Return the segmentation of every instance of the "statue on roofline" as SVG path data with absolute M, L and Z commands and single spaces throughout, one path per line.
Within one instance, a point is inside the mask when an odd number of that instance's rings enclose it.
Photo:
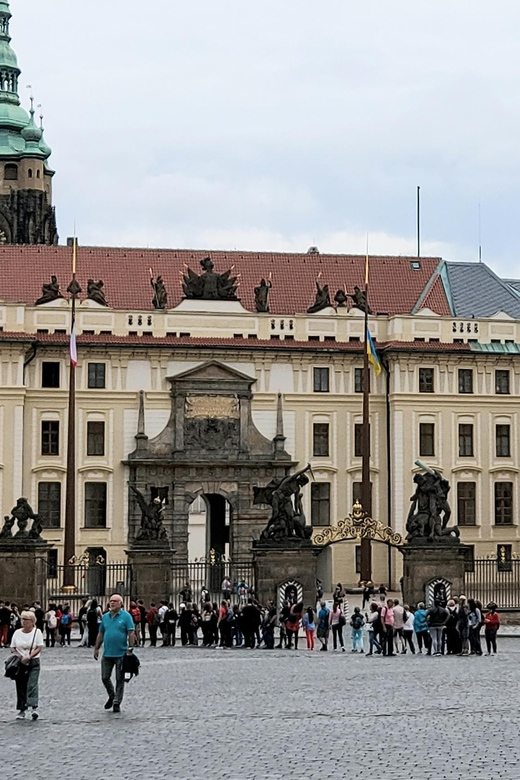
M 327 284 L 323 285 L 323 287 L 320 287 L 319 281 L 316 281 L 316 291 L 315 302 L 307 309 L 307 313 L 315 313 L 320 311 L 332 305 L 330 297 L 329 288 Z
M 210 257 L 206 257 L 199 263 L 204 272 L 199 276 L 188 267 L 186 267 L 186 272 L 183 277 L 183 291 L 186 298 L 210 300 L 212 299 L 231 300 L 237 300 L 236 292 L 238 285 L 237 277 L 231 275 L 233 268 L 221 274 L 214 273 L 214 264 Z
M 99 280 L 96 283 L 93 279 L 89 279 L 87 285 L 87 295 L 88 299 L 92 300 L 99 304 L 103 306 L 108 306 L 106 299 L 105 294 L 103 290 L 104 284 L 103 280 Z
M 348 295 L 353 299 L 353 303 L 352 308 L 357 308 L 364 312 L 366 311 L 369 315 L 374 314 L 369 306 L 368 307 L 366 293 L 363 291 L 356 285 L 354 288 L 354 293 Z
M 50 284 L 42 284 L 42 295 L 35 303 L 35 307 L 58 299 L 63 298 L 57 278 L 55 275 L 52 275 Z
M 272 284 L 270 279 L 266 281 L 263 277 L 259 286 L 254 288 L 255 298 L 255 303 L 256 311 L 260 313 L 269 313 L 269 294 L 272 287 Z

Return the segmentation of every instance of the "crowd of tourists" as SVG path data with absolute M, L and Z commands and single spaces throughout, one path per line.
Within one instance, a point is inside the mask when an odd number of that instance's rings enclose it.
M 187 583 L 179 595 L 184 599 L 177 610 L 172 602 L 164 600 L 146 606 L 142 600 L 131 601 L 126 611 L 123 606 L 123 597 L 113 594 L 104 608 L 94 599 L 84 599 L 75 619 L 69 604 L 49 604 L 45 612 L 40 603 L 26 604 L 19 610 L 17 604 L 0 602 L 0 647 L 10 647 L 12 653 L 6 661 L 6 674 L 16 681 L 18 718 L 23 719 L 30 709 L 32 720 L 38 719 L 38 686 L 41 650 L 45 646 L 70 646 L 72 623 L 77 620 L 80 636 L 79 646 L 93 647 L 96 661 L 103 643 L 102 680 L 109 695 L 105 708 L 119 713 L 124 692 L 125 672 L 137 673 L 139 662 L 133 654 L 133 646 L 146 644 L 174 647 L 179 639 L 182 645 L 221 648 L 298 649 L 304 634 L 306 650 L 346 652 L 346 631 L 350 639 L 350 652 L 394 657 L 398 654 L 457 655 L 482 656 L 481 632 L 483 628 L 487 654 L 496 655 L 500 620 L 495 603 L 489 603 L 484 611 L 480 602 L 462 596 L 451 599 L 444 605 L 439 599 L 427 609 L 422 602 L 413 610 L 396 599 L 385 598 L 371 601 L 367 611 L 357 605 L 350 614 L 344 589 L 338 583 L 331 602 L 324 601 L 319 587 L 316 595 L 321 598 L 316 605 L 304 608 L 304 602 L 287 598 L 279 608 L 272 600 L 262 607 L 250 589 L 238 588 L 234 597 L 226 580 L 220 604 L 209 600 L 209 591 L 202 592 L 200 604 L 191 600 L 192 590 Z M 116 678 L 115 689 L 111 679 L 114 669 Z

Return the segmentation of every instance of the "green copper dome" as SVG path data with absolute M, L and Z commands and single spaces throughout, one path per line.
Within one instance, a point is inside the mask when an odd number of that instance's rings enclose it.
M 10 45 L 9 25 L 11 17 L 9 2 L 5 0 L 0 0 L 0 158 L 13 157 L 34 156 L 46 159 L 50 156 L 51 150 L 43 140 L 43 132 L 34 121 L 34 112 L 31 104 L 31 114 L 21 107 L 18 92 L 18 81 L 20 74 L 16 55 Z

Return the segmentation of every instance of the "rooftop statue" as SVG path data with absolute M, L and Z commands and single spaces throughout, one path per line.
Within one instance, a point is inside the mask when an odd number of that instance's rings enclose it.
M 448 495 L 450 488 L 448 481 L 437 471 L 428 467 L 421 460 L 415 462 L 427 473 L 414 475 L 416 490 L 410 501 L 412 502 L 407 520 L 407 541 L 426 540 L 430 542 L 458 542 L 460 534 L 457 527 L 447 528 L 451 515 L 451 510 L 448 500 Z
M 314 304 L 308 308 L 307 312 L 312 313 L 319 312 L 327 307 L 331 306 L 330 294 L 329 293 L 329 288 L 326 284 L 321 288 L 318 281 L 316 283 L 316 295 Z
M 106 306 L 108 305 L 106 299 L 104 291 L 103 293 L 104 282 L 100 279 L 97 283 L 93 279 L 89 279 L 87 285 L 87 295 L 88 299 L 92 300 L 101 305 Z
M 370 316 L 373 313 L 371 309 L 367 304 L 366 293 L 356 286 L 354 288 L 354 294 L 348 294 L 353 300 L 353 308 L 357 308 L 364 312 L 366 311 Z
M 35 307 L 58 299 L 63 298 L 63 296 L 60 291 L 60 287 L 56 276 L 52 274 L 50 284 L 43 284 L 42 289 L 42 295 L 35 303 Z
M 265 504 L 272 506 L 272 514 L 267 526 L 263 531 L 260 538 L 264 541 L 298 541 L 310 539 L 312 532 L 312 527 L 306 524 L 302 501 L 302 495 L 301 488 L 309 482 L 306 473 L 312 470 L 309 464 L 305 469 L 283 478 L 273 479 L 264 487 L 254 487 L 254 505 Z
M 159 274 L 154 282 L 153 276 L 151 279 L 151 285 L 154 291 L 154 296 L 152 302 L 155 309 L 159 310 L 163 310 L 167 308 L 167 302 L 168 298 L 167 291 L 164 284 L 163 277 Z
M 272 284 L 270 280 L 266 281 L 263 277 L 259 286 L 254 288 L 255 298 L 255 303 L 256 311 L 260 313 L 265 313 L 269 312 L 269 294 L 272 287 Z
M 334 301 L 335 301 L 338 307 L 344 307 L 347 305 L 348 297 L 344 291 L 343 289 L 338 289 L 334 297 Z
M 211 300 L 212 299 L 236 300 L 237 280 L 237 276 L 231 276 L 232 269 L 220 274 L 214 272 L 214 264 L 209 256 L 200 261 L 203 272 L 200 276 L 195 273 L 188 267 L 186 273 L 183 277 L 183 290 L 186 298 Z
M 168 542 L 168 538 L 166 530 L 163 524 L 162 513 L 163 515 L 164 505 L 161 499 L 156 498 L 148 503 L 142 493 L 134 486 L 131 485 L 129 486 L 134 493 L 142 513 L 140 529 L 136 537 L 135 541 L 161 541 Z

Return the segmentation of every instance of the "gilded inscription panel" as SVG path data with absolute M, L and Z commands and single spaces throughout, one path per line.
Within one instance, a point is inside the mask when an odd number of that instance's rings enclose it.
M 186 400 L 185 416 L 189 418 L 207 418 L 220 419 L 239 418 L 239 406 L 237 397 L 221 396 L 201 396 L 189 395 Z

